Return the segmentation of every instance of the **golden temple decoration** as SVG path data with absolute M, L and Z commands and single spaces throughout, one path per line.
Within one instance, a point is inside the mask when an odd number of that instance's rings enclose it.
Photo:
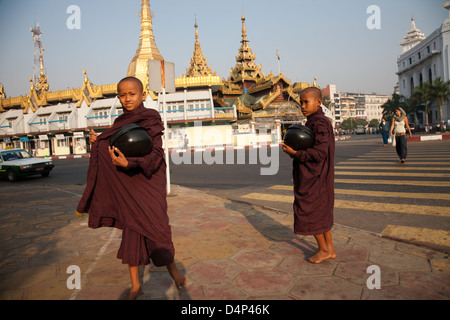
M 261 71 L 262 68 L 261 65 L 256 65 L 254 61 L 256 59 L 256 55 L 252 52 L 252 48 L 249 46 L 247 36 L 245 22 L 245 17 L 243 14 L 241 19 L 242 23 L 242 38 L 238 56 L 236 58 L 236 66 L 231 69 L 230 76 L 227 82 L 236 83 L 240 82 L 243 83 L 246 81 L 251 81 L 256 83 L 259 79 L 264 78 L 264 74 Z
M 96 86 L 91 84 L 85 70 L 83 70 L 84 76 L 83 86 L 80 88 L 71 89 L 52 92 L 51 91 L 39 93 L 30 77 L 30 89 L 29 94 L 25 96 L 6 98 L 0 99 L 0 111 L 6 111 L 10 109 L 23 109 L 23 113 L 26 114 L 30 111 L 35 112 L 40 107 L 44 107 L 50 104 L 52 105 L 69 101 L 77 102 L 75 106 L 80 107 L 84 100 L 89 107 L 95 99 L 102 99 L 108 96 L 113 96 L 117 94 L 117 83 L 113 84 Z
M 217 77 L 217 72 L 212 73 L 212 68 L 207 66 L 207 60 L 204 55 L 202 51 L 199 39 L 198 28 L 197 22 L 195 22 L 195 42 L 193 55 L 191 59 L 189 68 L 186 69 L 186 75 L 182 75 L 181 77 L 175 79 L 175 86 L 181 88 L 195 87 L 206 86 L 221 85 L 223 83 L 218 75 Z
M 0 84 L 0 99 L 4 99 L 6 96 L 5 91 L 4 93 L 4 88 L 3 84 Z
M 195 21 L 195 41 L 193 57 L 191 59 L 190 65 L 186 72 L 186 77 L 206 76 L 211 75 L 216 76 L 217 72 L 212 73 L 212 68 L 207 66 L 207 60 L 204 56 L 201 47 L 200 40 L 199 42 L 198 25 Z
M 39 56 L 40 58 L 40 74 L 38 78 L 38 81 L 36 85 L 36 91 L 39 93 L 43 93 L 48 91 L 49 89 L 49 85 L 47 81 L 47 78 L 44 72 L 42 51 Z
M 148 60 L 153 59 L 163 61 L 164 60 L 157 47 L 152 27 L 152 20 L 149 0 L 142 0 L 141 11 L 141 28 L 139 40 L 139 46 L 128 68 L 127 75 L 136 77 L 142 81 L 144 87 L 148 92 Z

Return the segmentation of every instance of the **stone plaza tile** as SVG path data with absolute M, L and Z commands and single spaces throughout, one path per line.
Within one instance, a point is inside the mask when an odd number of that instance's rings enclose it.
M 368 289 L 367 287 L 363 288 L 363 292 L 361 296 L 361 300 L 435 300 L 427 296 L 426 296 L 420 292 L 414 291 L 408 288 L 398 285 L 393 286 L 385 286 L 380 289 Z
M 261 248 L 257 248 L 253 249 L 245 249 L 241 250 L 230 258 L 235 261 L 245 268 L 269 268 L 276 267 L 280 263 L 282 259 L 281 255 L 272 250 Z
M 290 294 L 296 298 L 302 300 L 359 300 L 361 295 L 362 289 L 361 287 L 353 284 L 345 280 L 334 277 L 329 276 L 325 277 L 310 277 L 298 279 L 290 291 Z
M 190 252 L 199 259 L 207 259 L 205 260 L 214 259 L 225 259 L 230 257 L 238 251 L 239 249 L 233 245 L 225 241 L 220 240 L 216 241 L 213 241 L 198 243 L 194 248 L 190 249 Z
M 369 273 L 367 272 L 369 267 L 374 264 L 367 261 L 358 261 L 352 262 L 339 263 L 336 268 L 334 275 L 357 285 L 362 286 L 366 286 L 368 278 L 373 274 L 369 269 Z M 399 283 L 398 275 L 396 271 L 384 266 L 379 266 L 380 270 L 380 283 L 381 287 L 387 286 L 398 285 Z
M 179 291 L 176 287 L 173 280 L 165 267 L 160 270 L 156 271 L 151 271 L 151 268 L 145 267 L 147 268 L 142 268 L 144 273 L 141 280 L 142 284 L 143 295 L 138 300 L 174 300 L 179 298 Z
M 309 262 L 308 259 L 309 256 L 301 255 L 292 255 L 284 257 L 281 263 L 280 262 L 279 268 L 288 272 L 291 274 L 300 276 L 304 277 L 315 276 L 323 276 L 332 275 L 336 267 L 335 263 L 330 259 L 319 264 L 314 264 Z
M 207 222 L 201 223 L 197 225 L 197 228 L 204 231 L 209 231 L 220 232 L 226 230 L 233 225 L 229 223 L 224 221 L 210 221 L 212 222 Z
M 277 268 L 264 268 L 258 269 L 247 269 L 240 273 L 233 282 L 236 287 L 244 291 L 249 295 L 255 296 L 262 295 L 273 295 L 287 293 L 294 282 L 295 278 L 287 272 Z
M 219 283 L 230 281 L 236 277 L 243 269 L 239 264 L 230 259 L 224 260 L 209 260 L 199 261 L 188 267 L 187 273 L 189 274 L 189 278 L 192 279 L 193 283 Z
M 369 257 L 369 251 L 367 250 L 362 249 L 358 249 L 348 246 L 344 246 L 334 245 L 335 253 L 336 251 L 336 256 L 335 261 L 338 262 L 348 262 L 363 261 L 367 261 Z
M 245 293 L 234 286 L 228 283 L 214 283 L 212 284 L 196 284 L 188 285 L 180 294 L 180 299 L 183 300 L 245 300 L 247 296 Z
M 33 284 L 26 288 L 24 295 L 24 300 L 68 300 L 74 292 L 67 287 L 67 275 L 56 275 L 52 279 L 48 279 L 41 281 L 43 282 Z
M 450 299 L 450 277 L 442 278 L 440 275 L 428 272 L 418 271 L 411 271 L 407 272 L 400 272 L 400 285 L 418 293 L 422 294 L 422 295 L 431 299 L 443 299 L 447 300 Z
M 300 238 L 294 238 L 289 240 L 283 241 L 276 241 L 271 244 L 270 249 L 280 254 L 285 255 L 294 255 L 307 256 L 312 255 L 316 252 L 316 248 L 315 248 L 308 243 L 304 241 Z
M 118 300 L 125 296 L 127 290 L 123 287 L 118 287 L 110 286 L 108 287 L 99 287 L 87 288 L 83 290 L 76 296 L 76 300 Z
M 430 271 L 430 266 L 429 262 L 425 259 L 418 256 L 409 254 L 395 250 L 389 250 L 385 248 L 379 248 L 377 247 L 370 250 L 369 261 L 376 265 L 382 265 L 393 269 L 402 270 L 425 270 Z

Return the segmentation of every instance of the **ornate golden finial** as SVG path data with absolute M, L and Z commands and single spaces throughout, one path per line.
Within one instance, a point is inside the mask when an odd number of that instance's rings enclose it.
M 39 55 L 40 71 L 39 77 L 38 77 L 36 85 L 36 91 L 40 94 L 48 91 L 49 89 L 49 85 L 47 81 L 47 78 L 44 72 L 43 54 L 41 53 L 45 50 L 43 49 L 42 49 Z
M 0 99 L 2 99 L 6 98 L 6 95 L 4 89 L 4 85 L 2 84 L 0 84 Z
M 245 17 L 243 13 L 241 18 L 242 24 L 242 41 L 240 42 L 248 42 L 247 37 L 245 23 Z
M 207 60 L 204 56 L 201 47 L 199 39 L 198 26 L 197 21 L 195 21 L 195 39 L 194 52 L 189 67 L 186 71 L 186 77 L 207 76 L 212 74 L 211 67 L 208 67 Z M 216 75 L 216 72 L 213 74 Z
M 253 53 L 251 48 L 248 44 L 245 22 L 245 18 L 244 13 L 241 18 L 242 24 L 242 36 L 241 45 L 239 49 L 238 55 L 236 58 L 236 66 L 231 70 L 230 81 L 233 83 L 241 82 L 242 83 L 246 80 L 252 81 L 256 82 L 256 80 L 264 76 L 261 71 L 261 66 L 256 65 L 254 61 L 256 59 L 256 55 Z

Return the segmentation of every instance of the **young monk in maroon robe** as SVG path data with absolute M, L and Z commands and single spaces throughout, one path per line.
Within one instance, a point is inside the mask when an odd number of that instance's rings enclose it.
M 306 126 L 311 129 L 315 137 L 315 143 L 313 147 L 305 150 L 294 150 L 283 143 L 283 150 L 293 158 L 293 169 L 294 191 L 295 198 L 293 206 L 294 212 L 294 233 L 302 235 L 314 235 L 318 245 L 318 251 L 308 260 L 313 263 L 319 263 L 327 259 L 336 257 L 332 241 L 331 230 L 333 223 L 334 193 L 334 164 L 335 142 L 333 129 L 330 122 L 325 116 L 321 108 L 322 98 L 320 89 L 313 87 L 304 90 L 301 95 L 301 111 L 307 118 Z
M 122 241 L 117 256 L 124 264 L 128 263 L 132 287 L 126 299 L 135 299 L 142 294 L 139 278 L 139 266 L 149 264 L 150 260 L 157 266 L 166 266 L 178 289 L 187 284 L 187 280 L 177 269 L 174 260 L 174 250 L 167 212 L 166 189 L 166 166 L 162 144 L 162 136 L 164 128 L 159 114 L 156 110 L 145 108 L 143 104 L 145 95 L 141 81 L 133 77 L 128 77 L 121 80 L 118 85 L 118 97 L 123 107 L 124 113 L 116 119 L 112 127 L 99 135 L 90 130 L 91 155 L 86 188 L 77 208 L 77 213 L 89 212 L 89 227 L 93 228 L 106 227 L 114 227 L 122 230 Z M 131 123 L 135 123 L 145 128 L 152 138 L 153 142 L 152 152 L 147 156 L 135 158 L 126 158 L 120 150 L 109 146 L 110 137 L 123 126 Z

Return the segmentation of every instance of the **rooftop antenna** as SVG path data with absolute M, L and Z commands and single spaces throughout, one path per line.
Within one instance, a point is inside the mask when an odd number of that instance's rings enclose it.
M 41 36 L 42 32 L 40 28 L 39 23 L 35 23 L 34 28 L 30 28 L 32 35 L 34 46 L 34 52 L 33 75 L 32 80 L 36 87 L 38 84 L 38 82 L 41 75 L 44 75 L 44 71 L 43 52 L 45 51 L 45 47 L 42 44 Z

